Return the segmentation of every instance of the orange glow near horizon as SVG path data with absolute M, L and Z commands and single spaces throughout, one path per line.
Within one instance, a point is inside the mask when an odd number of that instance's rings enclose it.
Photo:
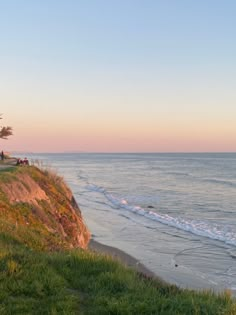
M 104 122 L 96 123 L 81 124 L 77 126 L 73 124 L 60 127 L 60 125 L 54 126 L 45 123 L 34 128 L 30 125 L 20 129 L 19 127 L 14 129 L 14 135 L 6 141 L 2 141 L 2 148 L 8 151 L 52 152 L 80 151 L 89 152 L 217 152 L 224 151 L 235 152 L 234 139 L 235 130 L 232 130 L 232 127 L 226 126 L 217 129 L 217 125 L 201 124 L 201 128 L 197 125 L 181 122 L 175 123 L 171 121 L 146 124 L 138 122 L 132 125 L 126 120 L 117 124 L 113 123 L 105 124 Z
M 149 100 L 150 104 L 141 104 L 136 95 L 137 104 L 134 100 L 129 104 L 120 106 L 117 100 L 110 99 L 112 106 L 105 105 L 98 102 L 94 104 L 86 103 L 86 98 L 72 102 L 72 97 L 69 111 L 64 106 L 64 98 L 61 102 L 57 97 L 50 107 L 46 103 L 42 105 L 39 112 L 32 109 L 27 105 L 24 111 L 14 112 L 4 112 L 2 124 L 12 126 L 14 134 L 9 140 L 1 142 L 2 149 L 9 151 L 54 152 L 76 151 L 93 152 L 219 152 L 236 152 L 236 125 L 234 119 L 236 115 L 236 108 L 230 105 L 231 111 L 222 110 L 220 106 L 207 105 L 203 106 L 197 105 L 191 108 L 187 106 L 188 99 L 181 105 L 177 105 L 173 102 L 167 103 L 156 100 Z M 23 100 L 19 98 L 18 103 L 23 105 Z M 13 96 L 12 102 L 17 102 Z M 77 104 L 85 104 L 80 106 Z
M 236 113 L 235 80 L 236 76 L 235 49 L 235 13 L 236 2 L 231 1 L 226 5 L 222 0 L 216 3 L 193 1 L 186 7 L 185 3 L 180 1 L 151 1 L 147 7 L 143 1 L 114 1 L 109 5 L 102 1 L 83 1 L 83 5 L 73 0 L 69 6 L 66 2 L 47 1 L 47 11 L 43 2 L 37 1 L 27 1 L 27 11 L 24 5 L 12 6 L 10 1 L 4 1 L 4 10 L 0 10 L 0 23 L 3 30 L 1 39 L 0 80 L 1 88 L 0 99 L 2 116 L 1 125 L 13 127 L 14 135 L 7 141 L 0 140 L 0 149 L 11 151 L 52 152 L 78 151 L 95 152 L 209 152 L 236 151 Z

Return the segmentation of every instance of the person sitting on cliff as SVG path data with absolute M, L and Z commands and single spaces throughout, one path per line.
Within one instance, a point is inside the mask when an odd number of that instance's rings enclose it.
M 25 165 L 29 165 L 29 162 L 27 158 L 25 157 L 23 161 L 24 166 Z

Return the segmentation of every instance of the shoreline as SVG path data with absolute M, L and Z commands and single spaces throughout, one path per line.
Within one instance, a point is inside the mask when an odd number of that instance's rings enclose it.
M 139 260 L 125 252 L 115 247 L 103 244 L 91 238 L 88 245 L 87 249 L 97 253 L 103 254 L 107 255 L 120 262 L 127 267 L 132 269 L 142 276 L 146 278 L 151 278 L 160 281 L 165 284 L 178 287 L 180 289 L 185 289 L 192 290 L 196 292 L 203 292 L 207 290 L 211 291 L 217 294 L 224 293 L 222 292 L 231 290 L 232 297 L 236 298 L 236 291 L 225 288 L 221 288 L 213 286 L 214 287 L 196 286 L 196 287 L 185 285 L 181 285 L 181 283 L 169 281 L 164 279 L 160 276 L 153 272 L 149 269 L 143 264 Z M 187 282 L 192 282 L 194 278 L 189 277 Z M 186 281 L 186 276 L 184 276 L 184 277 Z
M 153 272 L 150 270 L 137 259 L 123 251 L 117 248 L 111 246 L 105 245 L 92 239 L 91 239 L 88 245 L 88 249 L 95 252 L 103 254 L 108 255 L 122 263 L 124 265 L 128 267 L 133 269 L 146 277 L 156 279 L 161 281 L 165 284 L 165 281 L 159 277 Z

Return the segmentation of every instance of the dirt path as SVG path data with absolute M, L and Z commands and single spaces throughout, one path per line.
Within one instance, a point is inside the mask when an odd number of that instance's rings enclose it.
M 16 165 L 16 158 L 8 158 L 10 159 L 6 159 L 2 161 L 0 161 L 0 170 L 8 168 Z

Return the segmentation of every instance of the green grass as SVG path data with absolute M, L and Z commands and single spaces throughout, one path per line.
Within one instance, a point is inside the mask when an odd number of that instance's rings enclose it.
M 15 174 L 17 171 L 17 167 L 13 166 L 7 166 L 3 168 L 1 166 L 0 169 L 0 181 L 4 182 L 9 180 L 9 176 L 12 174 Z
M 1 192 L 0 197 L 0 315 L 31 314 L 41 315 L 52 314 L 115 315 L 157 315 L 161 314 L 172 315 L 201 315 L 236 315 L 236 304 L 227 291 L 219 296 L 209 291 L 199 293 L 194 291 L 180 289 L 175 286 L 166 284 L 160 281 L 146 278 L 106 256 L 79 249 L 70 249 L 55 235 L 51 235 L 37 219 L 32 215 L 28 204 L 22 203 L 11 206 Z M 27 172 L 49 190 L 60 199 L 61 194 L 57 193 L 61 188 L 56 177 L 56 183 L 60 188 L 55 189 L 51 178 L 47 183 L 43 175 L 33 168 L 17 168 L 13 171 L 0 173 L 0 180 L 9 181 L 16 177 L 18 172 Z
M 181 290 L 174 286 L 168 285 L 156 280 L 145 279 L 133 271 L 123 266 L 109 257 L 82 250 L 70 250 L 58 252 L 47 252 L 34 250 L 26 247 L 18 241 L 6 234 L 0 234 L 0 314 L 92 314 L 96 315 L 117 314 L 123 315 L 134 314 L 168 314 L 172 315 L 177 314 L 206 314 L 210 315 L 225 314 L 236 314 L 235 304 L 227 293 L 217 296 L 210 292 L 198 293 L 187 290 Z

